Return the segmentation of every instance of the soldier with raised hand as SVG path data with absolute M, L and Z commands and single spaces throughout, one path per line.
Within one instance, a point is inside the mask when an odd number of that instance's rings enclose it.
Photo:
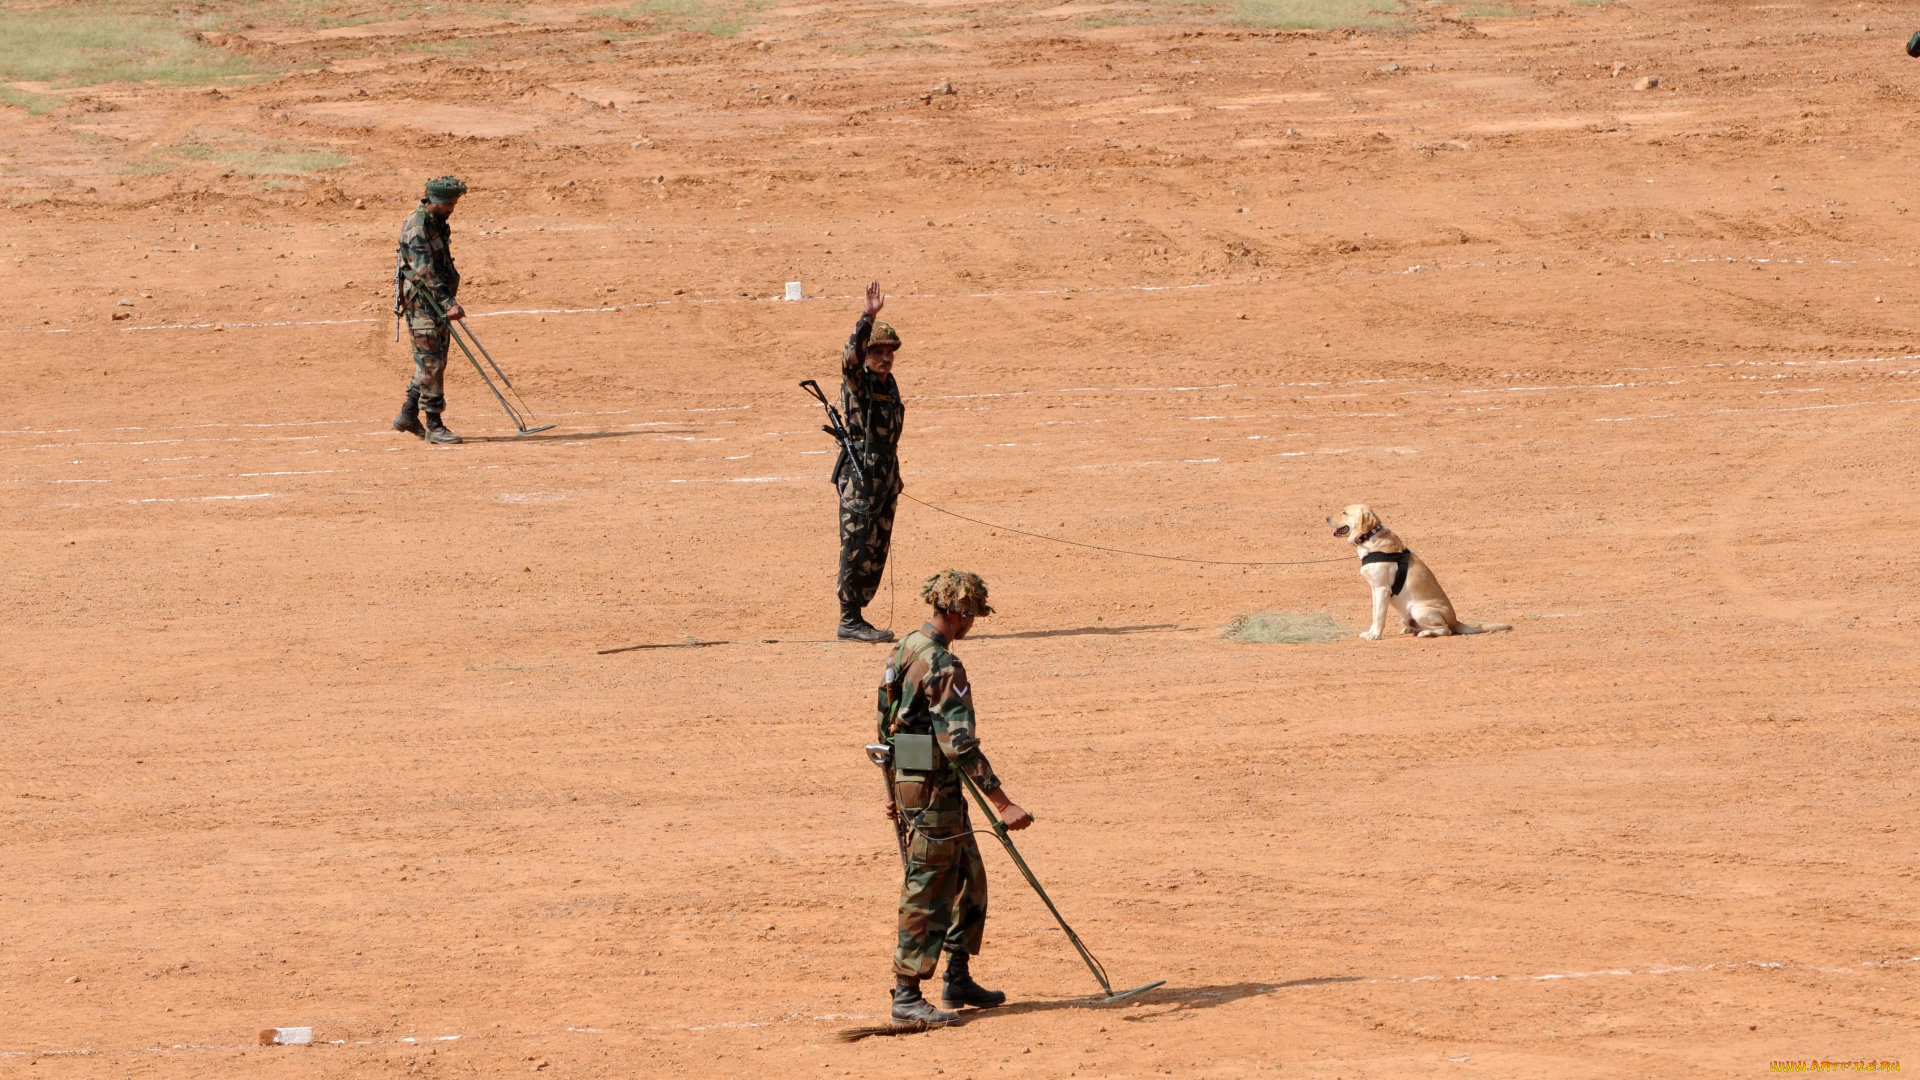
M 929 622 L 903 639 L 891 655 L 880 700 L 879 734 L 892 748 L 894 799 L 885 811 L 905 824 L 910 835 L 900 902 L 891 1017 L 895 1023 L 951 1024 L 957 1014 L 936 1008 L 921 994 L 920 981 L 933 974 L 943 949 L 948 956 L 941 1002 L 948 1009 L 999 1006 L 1007 995 L 980 987 L 969 974 L 970 958 L 981 950 L 987 910 L 987 881 L 957 769 L 963 770 L 994 806 L 1006 828 L 1019 831 L 1032 823 L 1032 817 L 1011 801 L 979 746 L 972 693 L 965 669 L 949 647 L 969 632 L 976 618 L 992 614 L 985 582 L 975 574 L 948 570 L 927 579 L 920 596 L 935 609 Z
M 444 378 L 450 340 L 448 326 L 432 311 L 435 303 L 448 320 L 461 320 L 466 315 L 456 299 L 461 278 L 450 251 L 450 228 L 447 222 L 468 186 L 450 174 L 427 182 L 421 203 L 409 216 L 400 233 L 395 275 L 395 315 L 405 315 L 412 342 L 415 370 L 402 408 L 392 425 L 395 430 L 410 433 L 436 444 L 457 444 L 463 440 L 444 426 L 441 417 L 445 409 Z M 420 291 L 431 294 L 432 305 Z
M 887 561 L 897 497 L 903 488 L 897 455 L 905 408 L 891 370 L 901 339 L 890 324 L 874 321 L 886 301 L 876 280 L 867 286 L 863 312 L 843 349 L 843 377 L 841 407 L 848 436 L 832 476 L 839 493 L 841 545 L 837 591 L 842 615 L 836 636 L 845 641 L 884 642 L 893 640 L 893 633 L 874 628 L 861 613 L 875 595 Z

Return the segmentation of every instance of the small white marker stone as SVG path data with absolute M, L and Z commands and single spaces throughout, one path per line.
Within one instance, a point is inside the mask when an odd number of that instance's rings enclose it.
M 785 286 L 785 300 L 790 301 L 798 301 L 803 299 L 802 282 L 787 282 Z
M 310 1045 L 313 1041 L 313 1028 L 309 1026 L 303 1027 L 281 1027 L 276 1029 L 275 1042 L 280 1045 Z

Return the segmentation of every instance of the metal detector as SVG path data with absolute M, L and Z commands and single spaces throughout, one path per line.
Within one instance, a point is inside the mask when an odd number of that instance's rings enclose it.
M 1164 979 L 1119 992 L 1113 990 L 1103 966 L 1088 950 L 1065 920 L 1011 841 L 1006 827 L 965 772 L 956 768 L 956 772 L 982 811 L 992 822 L 992 829 L 1021 873 L 1039 896 L 1102 988 L 1104 996 L 1097 1004 L 1114 1003 L 1165 985 Z
M 415 274 L 408 272 L 407 277 L 414 289 L 415 295 L 422 299 L 437 322 L 448 329 L 450 337 L 461 349 L 514 424 L 520 436 L 546 431 L 558 426 L 552 423 L 530 428 L 521 414 L 523 409 L 526 418 L 537 419 L 504 372 L 480 343 L 464 320 L 452 320 L 447 318 L 444 310 L 430 290 L 421 283 Z M 500 379 L 521 403 L 521 410 L 516 410 L 501 393 L 468 346 L 469 339 L 487 360 Z

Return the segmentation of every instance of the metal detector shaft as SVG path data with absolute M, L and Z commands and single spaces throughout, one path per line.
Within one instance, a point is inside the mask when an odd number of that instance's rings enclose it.
M 445 320 L 451 338 L 461 349 L 473 365 L 476 371 L 507 413 L 520 434 L 526 434 L 536 429 L 529 428 L 511 404 L 505 399 L 467 345 L 464 336 L 456 329 L 454 320 Z
M 462 327 L 470 340 L 486 359 L 495 372 L 509 389 L 513 389 L 511 381 L 479 340 L 470 327 Z
M 470 332 L 463 333 L 464 327 L 458 326 L 457 321 L 448 318 L 444 309 L 414 273 L 408 272 L 407 278 L 415 293 L 426 305 L 434 319 L 448 330 L 450 339 L 459 346 L 490 391 L 506 412 L 518 431 L 522 435 L 548 430 L 555 426 L 551 424 L 536 428 L 529 428 L 520 415 L 500 392 L 467 344 Z M 478 341 L 473 339 L 477 347 Z
M 976 785 L 966 773 L 956 768 L 956 772 L 982 811 L 992 822 L 992 830 L 1005 848 L 1013 862 L 1046 906 L 1101 987 L 1107 1001 L 1119 1000 L 1164 985 L 1164 980 L 1117 993 L 1112 988 L 1103 967 L 1084 945 L 1066 921 L 1011 841 L 1006 826 L 992 809 Z
M 537 419 L 533 411 L 511 382 L 509 378 L 484 346 L 470 326 L 462 319 L 461 329 L 473 345 L 477 348 L 509 391 L 513 392 L 529 419 Z

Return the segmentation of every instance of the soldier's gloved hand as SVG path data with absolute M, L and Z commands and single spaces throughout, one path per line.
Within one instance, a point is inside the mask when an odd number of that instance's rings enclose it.
M 447 317 L 452 320 L 462 320 L 465 316 L 464 310 L 459 304 L 455 303 L 448 306 L 446 313 Z
M 1018 831 L 1024 829 L 1033 823 L 1033 819 L 1031 815 L 1016 804 L 1009 802 L 1003 807 L 999 809 L 999 815 L 1006 828 L 1011 831 Z

